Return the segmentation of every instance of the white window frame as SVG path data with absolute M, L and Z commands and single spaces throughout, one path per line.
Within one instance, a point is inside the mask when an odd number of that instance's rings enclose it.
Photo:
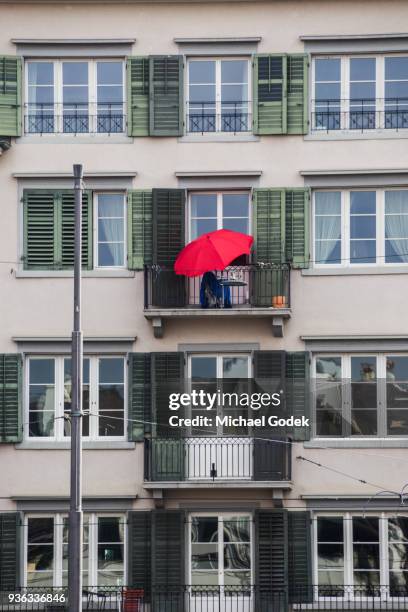
M 385 59 L 389 57 L 408 57 L 407 52 L 395 54 L 375 54 L 371 53 L 363 54 L 334 54 L 330 55 L 324 54 L 313 54 L 311 65 L 311 81 L 312 85 L 310 95 L 311 120 L 310 124 L 312 133 L 323 133 L 327 132 L 336 133 L 347 133 L 376 132 L 395 133 L 405 128 L 385 128 L 384 123 L 385 99 Z M 364 59 L 374 58 L 376 62 L 375 104 L 376 129 L 371 129 L 365 128 L 362 130 L 348 128 L 350 105 L 350 59 Z M 341 124 L 339 130 L 316 129 L 314 125 L 314 114 L 316 110 L 315 90 L 316 78 L 315 59 L 340 59 L 340 95 L 341 99 L 340 108 L 340 120 Z
M 191 565 L 192 553 L 192 544 L 191 531 L 192 519 L 197 517 L 204 518 L 216 517 L 218 520 L 218 535 L 223 534 L 222 527 L 223 520 L 234 519 L 239 517 L 248 518 L 250 527 L 250 552 L 251 566 L 250 570 L 251 574 L 251 585 L 254 585 L 255 567 L 255 533 L 253 515 L 247 512 L 208 512 L 204 511 L 191 513 L 188 520 L 187 551 L 188 557 L 186 567 L 186 574 L 187 584 L 192 585 L 192 569 Z M 224 549 L 223 551 L 224 542 L 223 537 L 218 537 L 218 559 L 219 563 L 218 572 L 218 587 L 224 587 L 224 575 L 225 571 L 224 562 Z M 222 570 L 220 566 L 222 561 Z
M 54 135 L 63 136 L 73 136 L 77 137 L 93 135 L 98 136 L 104 136 L 109 132 L 97 132 L 97 126 L 98 103 L 97 96 L 97 62 L 109 63 L 122 63 L 122 98 L 123 130 L 114 134 L 124 134 L 126 131 L 127 106 L 126 89 L 126 74 L 125 70 L 126 66 L 125 58 L 100 57 L 96 58 L 82 57 L 84 58 L 50 58 L 28 58 L 25 60 L 24 79 L 24 104 L 25 108 L 29 109 L 28 82 L 28 65 L 31 63 L 52 63 L 54 67 L 54 131 L 45 134 L 48 136 Z M 63 63 L 86 63 L 88 64 L 88 104 L 89 130 L 86 132 L 63 132 L 63 71 L 62 67 Z M 24 134 L 27 136 L 37 136 L 39 132 L 29 132 L 24 124 Z
M 253 133 L 252 122 L 252 70 L 251 57 L 245 54 L 241 56 L 221 56 L 190 56 L 186 58 L 186 72 L 184 98 L 186 102 L 185 107 L 185 118 L 184 116 L 186 134 L 199 136 L 203 135 L 227 134 L 231 135 L 241 132 L 225 131 L 221 131 L 221 88 L 222 84 L 221 79 L 221 61 L 238 60 L 247 62 L 247 102 L 246 100 L 248 115 L 248 130 L 242 132 L 243 134 Z M 215 75 L 216 97 L 215 101 L 216 129 L 211 132 L 195 132 L 189 130 L 189 115 L 190 95 L 189 66 L 190 62 L 196 62 L 198 61 L 215 61 L 216 65 L 215 70 Z
M 314 416 L 312 428 L 313 430 L 313 438 L 320 440 L 324 439 L 333 440 L 346 438 L 351 440 L 384 439 L 406 439 L 407 435 L 392 435 L 387 433 L 387 415 L 388 411 L 387 400 L 387 392 L 386 363 L 388 358 L 393 357 L 408 357 L 408 353 L 399 353 L 398 351 L 383 353 L 375 353 L 368 351 L 362 351 L 354 353 L 350 353 L 334 352 L 330 353 L 324 352 L 315 353 L 312 358 L 312 375 L 313 387 L 312 391 L 313 401 L 313 412 Z M 351 435 L 351 430 L 344 435 L 334 436 L 317 435 L 316 426 L 316 418 L 317 414 L 316 405 L 316 400 L 317 396 L 316 385 L 317 376 L 316 369 L 316 361 L 320 358 L 328 358 L 331 357 L 341 357 L 342 379 L 351 384 L 351 358 L 372 357 L 376 358 L 377 402 L 377 434 L 372 436 L 367 435 L 363 436 Z M 342 416 L 348 424 L 351 424 L 351 389 L 350 384 L 342 387 Z
M 192 232 L 192 220 L 201 217 L 192 217 L 192 196 L 197 195 L 217 195 L 217 230 L 223 229 L 223 212 L 222 208 L 223 202 L 223 196 L 231 194 L 234 195 L 247 195 L 248 199 L 248 234 L 251 235 L 253 230 L 252 225 L 251 191 L 249 190 L 242 189 L 244 190 L 204 190 L 190 191 L 188 192 L 187 223 L 187 242 L 193 241 Z M 235 217 L 237 218 L 245 218 L 243 217 Z M 233 217 L 227 217 L 230 218 L 235 218 Z
M 25 360 L 24 409 L 24 439 L 28 441 L 42 442 L 46 443 L 51 441 L 66 442 L 70 441 L 70 436 L 64 436 L 64 359 L 70 359 L 70 355 L 34 354 L 27 354 Z M 107 355 L 103 354 L 93 355 L 84 354 L 84 359 L 90 359 L 89 407 L 97 416 L 89 416 L 89 436 L 83 436 L 85 441 L 123 441 L 127 439 L 127 378 L 126 355 Z M 54 436 L 29 436 L 29 405 L 30 383 L 30 361 L 34 359 L 54 359 L 55 369 L 55 407 Z M 123 360 L 124 376 L 124 423 L 123 427 L 124 431 L 123 436 L 100 436 L 98 432 L 99 424 L 99 360 L 104 358 L 119 358 Z
M 118 270 L 127 268 L 127 255 L 128 257 L 127 248 L 128 233 L 127 222 L 127 200 L 125 192 L 121 191 L 110 192 L 108 191 L 94 191 L 92 195 L 93 199 L 93 246 L 94 254 L 93 252 L 94 269 L 103 270 Z M 123 245 L 124 251 L 123 260 L 123 264 L 115 266 L 103 266 L 99 265 L 98 251 L 99 239 L 99 226 L 98 222 L 99 218 L 98 213 L 98 203 L 99 195 L 117 195 L 122 196 L 123 202 L 123 225 L 124 229 L 123 236 Z
M 319 596 L 318 585 L 318 531 L 317 526 L 318 518 L 343 518 L 344 554 L 344 586 L 354 586 L 353 565 L 353 541 L 352 518 L 356 517 L 379 518 L 379 531 L 380 585 L 386 588 L 377 599 L 398 600 L 399 598 L 390 596 L 388 590 L 390 583 L 388 528 L 388 519 L 398 517 L 406 518 L 408 515 L 401 512 L 365 512 L 357 511 L 355 512 L 318 512 L 313 514 L 313 582 L 316 586 L 315 595 L 316 599 L 320 598 L 326 601 L 341 601 L 345 599 L 356 600 L 352 591 L 345 594 L 345 597 L 332 597 L 324 595 Z M 361 593 L 358 597 L 358 601 L 373 601 L 373 596 L 364 597 Z
M 312 196 L 312 238 L 313 268 L 325 269 L 354 268 L 358 267 L 370 269 L 372 266 L 393 267 L 407 267 L 408 263 L 400 262 L 385 262 L 385 193 L 393 191 L 408 191 L 407 187 L 386 187 L 380 188 L 370 187 L 362 188 L 358 188 L 336 189 L 337 188 L 313 189 Z M 372 263 L 350 262 L 350 210 L 351 192 L 365 192 L 375 192 L 376 196 L 376 258 Z M 323 193 L 326 192 L 337 192 L 341 193 L 341 263 L 321 263 L 317 261 L 316 240 L 316 193 Z
M 53 566 L 53 587 L 62 587 L 63 540 L 63 521 L 69 516 L 65 513 L 28 513 L 24 515 L 23 527 L 24 531 L 23 560 L 23 584 L 27 587 L 28 573 L 28 520 L 38 518 L 53 518 L 53 545 L 54 549 Z M 118 518 L 123 525 L 123 563 L 124 569 L 123 580 L 123 584 L 127 585 L 127 522 L 126 515 L 121 512 L 116 513 L 90 512 L 84 512 L 89 518 L 89 536 L 88 546 L 89 556 L 88 560 L 89 586 L 104 586 L 97 584 L 98 560 L 98 518 Z

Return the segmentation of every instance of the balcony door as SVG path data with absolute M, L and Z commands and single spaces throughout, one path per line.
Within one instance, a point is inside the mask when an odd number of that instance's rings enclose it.
M 191 427 L 186 442 L 186 478 L 191 479 L 215 480 L 220 479 L 251 479 L 253 468 L 253 454 L 252 441 L 248 436 L 248 427 L 231 424 L 229 418 L 248 417 L 248 407 L 242 407 L 233 402 L 224 405 L 217 401 L 211 410 L 201 407 L 191 407 L 191 417 L 206 416 L 212 419 L 212 427 Z M 243 354 L 219 355 L 201 354 L 190 356 L 188 364 L 189 369 L 188 376 L 192 390 L 213 394 L 219 392 L 232 394 L 245 392 L 247 388 L 246 380 L 250 379 L 250 356 Z
M 189 522 L 189 586 L 189 612 L 249 612 L 253 611 L 252 576 L 253 558 L 252 544 L 253 543 L 251 515 L 225 515 L 202 514 L 191 516 Z

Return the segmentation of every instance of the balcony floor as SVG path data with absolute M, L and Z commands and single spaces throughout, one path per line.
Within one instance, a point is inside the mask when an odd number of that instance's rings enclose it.
M 145 481 L 143 486 L 146 489 L 223 489 L 227 488 L 230 489 L 236 488 L 255 489 L 264 488 L 273 489 L 283 489 L 290 490 L 293 486 L 293 482 L 288 480 L 276 481 L 257 481 L 237 478 L 235 479 L 218 479 L 215 481 L 208 479 L 190 479 L 183 481 Z

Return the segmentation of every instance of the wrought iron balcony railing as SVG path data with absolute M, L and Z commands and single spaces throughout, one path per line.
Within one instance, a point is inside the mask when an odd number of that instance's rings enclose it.
M 230 266 L 221 273 L 217 273 L 218 283 L 215 291 L 210 291 L 202 282 L 202 277 L 187 278 L 183 276 L 176 275 L 172 268 L 154 265 L 145 267 L 145 309 L 154 308 L 236 308 L 261 307 L 290 308 L 290 268 L 288 264 L 276 265 L 272 264 L 254 265 Z
M 214 101 L 192 101 L 187 102 L 186 119 L 186 131 L 189 133 L 212 133 L 216 132 L 233 133 L 248 132 L 252 131 L 252 106 L 250 101 L 223 101 L 218 103 Z
M 312 132 L 327 132 L 343 130 L 362 132 L 374 130 L 403 130 L 408 128 L 408 98 L 388 98 L 382 99 L 372 98 L 370 99 L 342 99 L 312 100 L 312 107 L 311 128 Z
M 253 481 L 289 481 L 291 477 L 291 445 L 289 441 L 283 438 L 265 439 L 254 437 L 200 437 L 194 436 L 187 438 L 154 438 L 145 440 L 145 480 L 149 482 L 190 481 L 215 482 L 228 480 Z
M 57 104 L 31 103 L 24 106 L 24 130 L 26 134 L 51 134 L 55 133 L 70 134 L 93 134 L 104 133 L 113 134 L 124 133 L 126 126 L 126 117 L 124 103 L 107 103 L 90 105 L 81 103 Z

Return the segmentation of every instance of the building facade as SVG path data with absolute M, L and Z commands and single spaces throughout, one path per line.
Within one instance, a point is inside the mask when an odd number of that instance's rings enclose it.
M 59 593 L 67 582 L 67 515 L 69 496 L 70 335 L 72 324 L 73 209 L 72 164 L 84 166 L 83 239 L 84 415 L 83 419 L 84 601 L 89 609 L 127 607 L 133 595 L 151 611 L 285 612 L 289 610 L 407 610 L 408 513 L 404 508 L 408 435 L 408 329 L 406 321 L 408 254 L 408 33 L 403 32 L 408 7 L 402 0 L 308 1 L 176 2 L 11 2 L 0 0 L 0 162 L 1 200 L 0 284 L 0 589 L 5 607 L 11 594 Z M 283 433 L 223 423 L 205 430 L 195 425 L 172 431 L 166 423 L 169 393 L 209 381 L 250 380 L 283 393 L 285 414 L 309 417 L 311 425 Z M 176 277 L 172 266 L 182 246 L 203 233 L 224 228 L 254 235 L 253 254 L 235 261 L 225 273 L 231 285 L 215 309 L 203 294 L 201 278 Z

